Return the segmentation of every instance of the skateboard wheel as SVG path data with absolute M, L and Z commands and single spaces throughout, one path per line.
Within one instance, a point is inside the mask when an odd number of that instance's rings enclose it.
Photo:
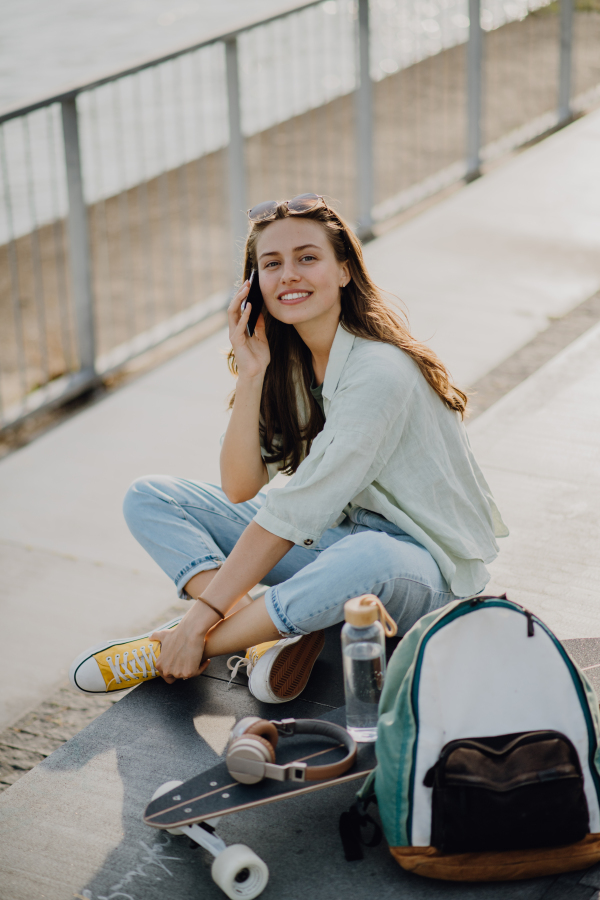
M 211 874 L 214 881 L 231 900 L 252 900 L 262 893 L 268 883 L 269 873 L 267 865 L 248 846 L 241 844 L 236 844 L 228 847 L 215 858 L 212 864 Z
M 169 792 L 183 783 L 181 780 L 173 780 L 163 783 L 154 793 L 151 799 L 152 801 Z M 184 833 L 181 829 L 174 828 L 172 829 L 165 829 L 169 834 L 180 835 Z

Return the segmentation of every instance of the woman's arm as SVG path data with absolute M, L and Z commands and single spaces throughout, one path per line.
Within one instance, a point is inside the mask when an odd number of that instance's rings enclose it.
M 246 327 L 251 310 L 250 304 L 242 313 L 241 306 L 250 288 L 246 281 L 233 299 L 228 310 L 230 340 L 234 351 L 238 372 L 235 399 L 229 424 L 223 442 L 220 458 L 221 480 L 223 489 L 231 502 L 239 503 L 253 498 L 268 481 L 268 473 L 261 455 L 259 428 L 260 405 L 264 376 L 270 360 L 270 353 L 265 334 L 264 318 L 260 315 L 252 339 L 247 336 Z
M 207 631 L 218 624 L 219 638 L 210 649 L 213 653 L 236 652 L 259 642 L 275 639 L 279 636 L 263 604 L 252 604 L 219 624 L 219 616 L 207 605 L 199 601 L 194 603 L 178 627 L 170 631 L 153 633 L 151 639 L 160 641 L 162 646 L 157 666 L 158 671 L 168 680 L 193 677 L 202 670 L 201 663 Z M 226 561 L 203 592 L 203 597 L 216 609 L 225 614 L 285 556 L 293 544 L 267 531 L 252 521 L 243 532 Z
M 254 522 L 250 522 L 240 537 L 223 565 L 201 595 L 213 606 L 217 608 L 225 615 L 249 590 L 262 581 L 264 577 L 286 554 L 293 547 L 293 542 L 280 537 L 266 530 Z
M 221 450 L 220 459 L 221 483 L 224 491 L 231 503 L 239 503 L 252 499 L 269 480 L 267 469 L 261 455 L 259 428 L 260 403 L 264 376 L 260 375 L 252 379 L 239 374 L 238 378 L 234 403 Z

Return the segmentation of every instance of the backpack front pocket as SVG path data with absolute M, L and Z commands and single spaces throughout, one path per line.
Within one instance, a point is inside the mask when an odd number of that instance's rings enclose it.
M 454 740 L 444 746 L 437 762 L 427 773 L 423 784 L 433 788 L 431 845 L 445 853 L 500 851 L 556 846 L 580 841 L 589 831 L 589 816 L 580 761 L 574 746 L 566 736 L 557 731 L 537 731 L 491 737 Z

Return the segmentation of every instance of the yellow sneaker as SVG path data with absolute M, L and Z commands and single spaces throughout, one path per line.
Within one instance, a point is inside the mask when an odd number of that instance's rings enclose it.
M 76 658 L 70 668 L 69 675 L 71 684 L 84 693 L 101 693 L 124 690 L 159 676 L 155 666 L 160 653 L 160 642 L 147 640 L 154 630 L 164 630 L 175 628 L 181 620 L 181 615 L 162 626 L 138 637 L 113 641 L 93 647 Z
M 324 647 L 324 631 L 319 631 L 308 634 L 266 642 L 249 648 L 244 657 L 234 656 L 228 660 L 227 665 L 232 672 L 230 684 L 240 668 L 245 667 L 249 679 L 248 686 L 251 692 L 258 700 L 268 703 L 282 703 L 295 699 L 305 688 L 315 662 Z

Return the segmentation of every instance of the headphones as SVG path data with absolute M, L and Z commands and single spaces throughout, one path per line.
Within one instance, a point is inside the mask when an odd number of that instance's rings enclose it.
M 349 769 L 355 761 L 357 753 L 356 743 L 345 728 L 322 720 L 289 718 L 279 721 L 262 719 L 258 717 L 244 717 L 232 729 L 227 749 L 226 764 L 230 775 L 237 781 L 244 784 L 254 784 L 266 778 L 282 781 L 290 780 L 295 782 L 314 781 L 337 778 Z M 342 760 L 333 764 L 308 767 L 305 762 L 300 761 L 277 766 L 275 750 L 280 736 L 291 736 L 295 734 L 322 735 L 344 746 L 348 752 Z

